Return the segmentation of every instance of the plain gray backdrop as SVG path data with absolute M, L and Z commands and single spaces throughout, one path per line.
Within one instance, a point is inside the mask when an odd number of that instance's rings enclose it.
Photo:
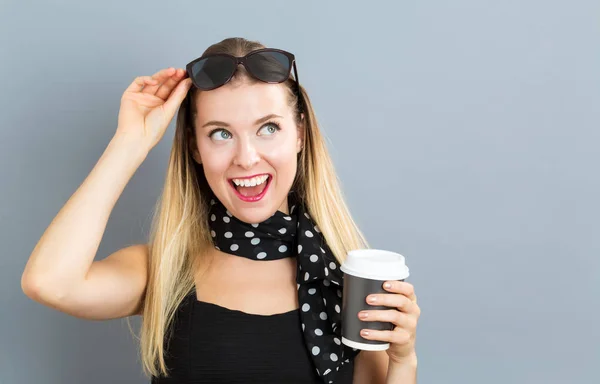
M 114 133 L 121 94 L 136 76 L 149 75 L 167 66 L 183 67 L 212 43 L 231 36 L 243 36 L 296 54 L 300 81 L 308 90 L 325 133 L 351 209 L 373 247 L 398 251 L 406 256 L 422 309 L 417 341 L 420 383 L 600 383 L 600 305 L 600 202 L 599 152 L 600 136 L 600 2 L 540 0 L 373 1 L 369 2 L 327 1 L 5 1 L 0 2 L 0 178 L 2 198 L 0 205 L 0 384 L 145 383 L 135 345 L 124 320 L 98 322 L 78 320 L 31 301 L 20 291 L 20 276 L 32 249 L 54 216 L 90 172 Z M 97 260 L 126 245 L 145 241 L 153 207 L 162 186 L 175 123 L 137 171 L 112 213 Z

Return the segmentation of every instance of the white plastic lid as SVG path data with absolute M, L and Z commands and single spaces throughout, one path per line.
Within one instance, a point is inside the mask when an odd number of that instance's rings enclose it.
M 341 271 L 347 274 L 358 277 L 376 280 L 401 280 L 406 279 L 409 275 L 409 269 L 406 265 L 404 256 L 394 252 L 382 250 L 370 249 L 359 249 L 350 251 L 341 267 Z

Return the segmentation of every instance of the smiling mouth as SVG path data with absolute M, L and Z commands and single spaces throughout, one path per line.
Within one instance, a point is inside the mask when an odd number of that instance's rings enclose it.
M 272 178 L 270 174 L 263 174 L 248 178 L 234 178 L 229 180 L 230 184 L 240 199 L 247 202 L 252 202 L 259 201 L 266 193 L 271 182 Z

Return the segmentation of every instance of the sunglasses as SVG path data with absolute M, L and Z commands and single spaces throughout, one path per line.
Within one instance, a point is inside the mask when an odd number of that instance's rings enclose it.
M 230 81 L 237 69 L 238 65 L 242 64 L 250 75 L 256 79 L 263 82 L 272 84 L 281 83 L 288 79 L 293 67 L 297 94 L 300 99 L 300 92 L 296 64 L 294 55 L 288 52 L 279 49 L 267 48 L 252 51 L 243 57 L 237 57 L 227 54 L 211 54 L 195 59 L 186 65 L 187 76 L 191 78 L 193 85 L 200 89 L 205 91 L 212 90 L 224 85 Z

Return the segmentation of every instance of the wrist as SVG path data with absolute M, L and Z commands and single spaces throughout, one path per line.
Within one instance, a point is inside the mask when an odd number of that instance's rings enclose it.
M 418 362 L 417 356 L 415 351 L 413 351 L 413 352 L 406 356 L 405 356 L 398 358 L 390 358 L 389 363 L 391 365 L 399 366 L 416 367 Z
M 137 163 L 142 163 L 150 152 L 150 148 L 137 138 L 132 138 L 125 135 L 115 135 L 111 140 L 109 144 L 107 149 L 110 151 L 114 151 L 121 152 L 126 154 L 128 158 Z
M 390 359 L 385 384 L 416 384 L 417 380 L 417 358 L 415 353 L 411 354 L 411 355 L 397 359 Z

